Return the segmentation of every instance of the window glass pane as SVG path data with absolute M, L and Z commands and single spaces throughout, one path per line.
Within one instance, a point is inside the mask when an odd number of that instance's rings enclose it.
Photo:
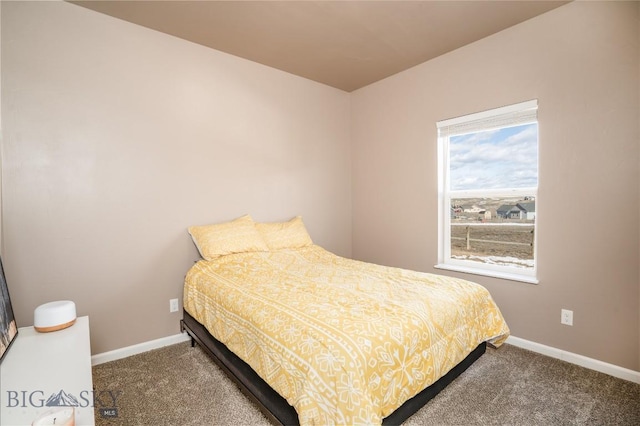
M 475 198 L 455 199 L 451 200 L 451 212 L 450 247 L 451 259 L 465 260 L 487 264 L 530 269 L 534 269 L 535 198 L 531 196 L 513 198 Z
M 537 123 L 471 133 L 449 137 L 450 190 L 498 189 L 507 188 L 527 188 L 538 187 L 538 127 Z

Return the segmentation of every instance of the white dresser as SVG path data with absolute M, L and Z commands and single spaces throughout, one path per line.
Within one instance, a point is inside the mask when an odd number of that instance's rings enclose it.
M 77 317 L 76 324 L 66 329 L 48 333 L 39 333 L 32 327 L 23 327 L 19 329 L 17 338 L 7 352 L 0 366 L 0 387 L 1 393 L 0 424 L 10 426 L 30 425 L 34 420 L 56 406 L 46 406 L 48 400 L 52 404 L 75 406 L 75 425 L 94 425 L 94 405 L 91 362 L 89 317 Z

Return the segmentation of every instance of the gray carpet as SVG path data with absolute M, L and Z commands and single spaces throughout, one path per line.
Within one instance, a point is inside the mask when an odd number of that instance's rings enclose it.
M 640 385 L 619 379 L 509 345 L 505 345 L 498 350 L 487 348 L 487 353 L 424 407 L 404 423 L 408 425 L 640 425 Z M 93 380 L 97 398 L 95 406 L 97 425 L 270 425 L 268 421 L 199 347 L 192 348 L 185 342 L 93 367 Z

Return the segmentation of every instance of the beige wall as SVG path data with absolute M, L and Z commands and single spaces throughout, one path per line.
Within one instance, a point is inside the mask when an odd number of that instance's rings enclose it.
M 2 142 L 3 138 L 2 125 L 2 117 L 0 112 L 0 257 L 2 254 L 3 241 L 2 234 L 2 227 L 3 229 L 2 220 L 2 165 L 2 148 L 3 144 Z M 1 53 L 0 56 L 0 99 L 2 99 L 2 91 L 1 82 L 2 78 Z M 0 46 L 1 44 L 1 32 L 2 24 L 1 26 L 2 17 L 2 3 L 0 0 Z
M 353 203 L 353 256 L 359 259 L 470 278 L 486 286 L 499 304 L 515 336 L 640 371 L 639 310 L 639 144 L 639 76 L 638 3 L 604 2 L 575 2 L 353 93 L 352 100 Z M 436 121 L 531 99 L 539 99 L 540 169 L 538 205 L 538 244 L 539 286 L 432 269 L 437 262 L 437 194 Z M 574 311 L 574 327 L 560 325 L 560 311 L 563 307 Z
M 31 325 L 34 308 L 44 302 L 68 298 L 75 301 L 79 315 L 90 315 L 93 354 L 179 333 L 180 313 L 169 314 L 169 298 L 181 298 L 183 276 L 198 255 L 185 229 L 190 225 L 226 220 L 248 213 L 259 221 L 282 220 L 301 214 L 315 242 L 340 254 L 351 255 L 349 95 L 344 92 L 69 4 L 57 2 L 2 2 L 2 116 L 4 127 L 4 261 L 19 326 Z

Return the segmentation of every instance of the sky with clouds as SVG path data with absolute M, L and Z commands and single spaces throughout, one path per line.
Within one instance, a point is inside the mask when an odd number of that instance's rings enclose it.
M 449 145 L 450 159 L 450 174 L 451 190 L 494 189 L 536 187 L 538 171 L 538 128 L 537 123 L 529 124 L 450 137 Z

